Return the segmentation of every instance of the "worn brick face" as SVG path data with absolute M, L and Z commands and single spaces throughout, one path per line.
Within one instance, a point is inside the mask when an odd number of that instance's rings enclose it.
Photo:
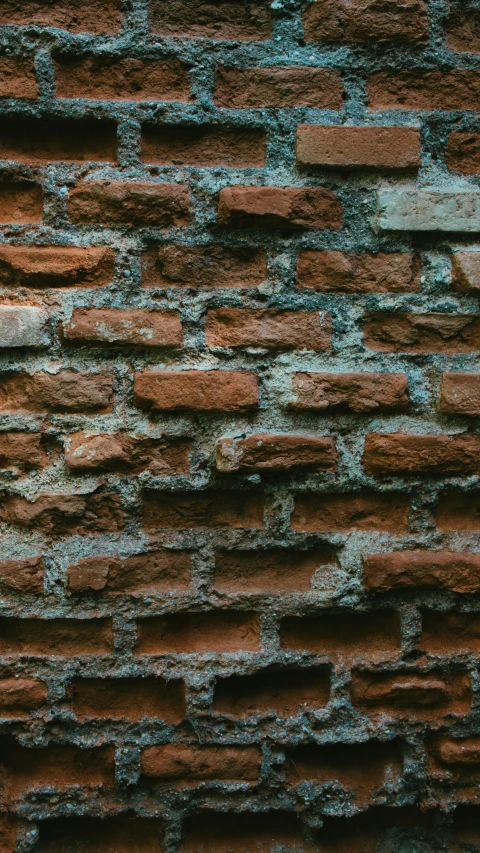
M 480 292 L 480 11 L 476 0 L 0 0 L 0 853 L 421 853 L 473 853 L 480 849 L 480 728 L 478 711 L 480 635 L 480 324 L 477 296 Z

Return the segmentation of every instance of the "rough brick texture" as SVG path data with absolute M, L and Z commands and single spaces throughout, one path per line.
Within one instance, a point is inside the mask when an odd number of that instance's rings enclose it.
M 0 0 L 0 853 L 480 853 L 480 312 L 480 0 Z

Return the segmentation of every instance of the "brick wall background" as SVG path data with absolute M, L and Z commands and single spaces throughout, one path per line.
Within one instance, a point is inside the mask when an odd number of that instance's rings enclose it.
M 442 0 L 211 0 L 3 0 L 0 4 L 0 853 L 348 853 L 468 853 L 480 849 L 480 733 L 478 653 L 480 649 L 480 392 L 478 295 L 480 291 L 480 4 Z

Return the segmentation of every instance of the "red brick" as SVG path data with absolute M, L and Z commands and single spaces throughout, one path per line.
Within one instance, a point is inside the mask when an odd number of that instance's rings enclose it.
M 294 530 L 309 532 L 346 531 L 351 529 L 376 530 L 381 532 L 402 533 L 407 532 L 409 520 L 410 503 L 407 495 L 389 492 L 380 493 L 365 492 L 361 493 L 341 494 L 301 493 L 296 495 L 294 509 L 291 518 L 291 525 Z
M 364 583 L 368 590 L 384 591 L 413 588 L 444 589 L 459 593 L 473 593 L 480 590 L 480 554 L 465 552 L 406 550 L 391 553 L 371 554 L 364 559 Z
M 345 167 L 402 169 L 419 167 L 421 161 L 420 136 L 418 129 L 399 127 L 366 127 L 299 125 L 297 129 L 296 154 L 297 163 L 301 165 L 318 165 L 326 167 Z
M 66 246 L 21 246 L 5 245 L 0 247 L 0 281 L 3 285 L 39 288 L 54 288 L 70 286 L 82 287 L 103 286 L 109 284 L 113 278 L 115 257 L 113 249 L 102 247 L 81 248 Z
M 304 14 L 304 32 L 307 41 L 333 42 L 418 42 L 423 43 L 428 40 L 428 18 L 426 6 L 423 0 L 387 0 L 380 4 L 374 0 L 324 0 L 310 3 Z
M 265 165 L 266 149 L 266 135 L 264 131 L 246 128 L 227 128 L 191 125 L 144 125 L 142 135 L 142 161 L 162 165 L 212 166 L 241 167 L 260 167 Z
M 49 656 L 74 657 L 88 655 L 104 655 L 113 654 L 113 633 L 111 619 L 40 619 L 36 618 L 22 619 L 7 618 L 3 617 L 0 621 L 0 653 L 2 657 L 13 656 L 51 657 Z
M 409 253 L 375 254 L 353 254 L 330 250 L 324 251 L 307 250 L 299 252 L 297 270 L 297 287 L 321 292 L 336 291 L 351 293 L 397 293 L 418 291 L 420 287 L 419 265 L 416 257 Z
M 441 382 L 439 407 L 441 411 L 451 413 L 466 415 L 480 415 L 480 374 L 456 373 L 443 373 Z
M 331 319 L 329 313 L 322 311 L 280 311 L 273 309 L 252 310 L 240 308 L 224 307 L 208 310 L 205 324 L 205 340 L 207 346 L 228 347 L 263 347 L 277 349 L 306 349 L 316 351 L 321 351 L 331 348 Z
M 437 110 L 476 110 L 480 91 L 480 75 L 479 71 L 458 69 L 452 70 L 422 70 L 396 72 L 390 71 L 377 72 L 368 78 L 368 101 L 370 109 Z
M 55 57 L 55 80 L 57 97 L 72 99 L 78 98 L 139 101 L 143 100 L 190 101 L 190 83 L 186 67 L 177 60 L 156 61 L 127 58 L 118 59 L 99 55 L 80 56 L 65 55 Z
M 189 189 L 181 184 L 145 182 L 85 181 L 70 191 L 67 207 L 68 214 L 72 222 L 81 224 L 96 223 L 108 225 L 151 225 L 157 227 L 166 227 L 174 225 L 187 225 L 189 220 Z
M 47 685 L 41 680 L 25 678 L 0 678 L 0 718 L 21 718 L 29 716 L 30 713 L 41 708 L 46 704 L 47 690 Z
M 200 5 L 192 0 L 171 0 L 167 3 L 162 0 L 149 0 L 149 26 L 152 33 L 167 37 L 226 39 L 238 41 L 252 41 L 269 39 L 271 32 L 271 14 L 269 4 L 263 0 L 254 0 L 254 2 L 243 2 L 243 0 L 233 0 L 219 3 L 208 0 Z
M 76 593 L 99 591 L 115 594 L 145 595 L 154 593 L 187 589 L 190 583 L 190 569 L 191 559 L 188 551 L 165 551 L 154 551 L 125 558 L 111 556 L 87 557 L 68 567 L 67 574 L 67 583 L 70 591 Z
M 43 593 L 44 585 L 44 564 L 43 557 L 38 556 L 23 559 L 3 560 L 0 561 L 0 585 L 8 590 L 33 594 L 39 594 Z
M 447 45 L 449 49 L 462 52 L 478 53 L 480 49 L 480 11 L 474 7 L 469 5 L 468 8 L 452 7 L 448 21 L 447 28 Z
M 204 811 L 190 816 L 184 821 L 184 836 L 180 848 L 180 853 L 204 853 L 209 850 L 213 853 L 251 853 L 272 853 L 277 850 L 287 850 L 293 853 L 306 853 L 313 849 L 302 844 L 301 824 L 297 816 L 289 812 L 274 811 L 252 812 L 241 811 L 241 813 Z
M 224 781 L 254 781 L 258 779 L 261 763 L 261 753 L 259 748 L 254 746 L 197 745 L 175 744 L 148 747 L 143 751 L 141 760 L 142 774 L 148 777 L 191 785 L 197 782 L 213 780 Z
M 28 180 L 10 181 L 3 180 L 0 184 L 0 222 L 19 225 L 26 224 L 37 224 L 41 222 L 43 217 L 43 190 L 40 185 Z
M 26 98 L 33 99 L 38 97 L 38 90 L 34 63 L 32 58 L 25 58 L 14 56 L 4 56 L 0 58 L 0 97 L 13 98 Z
M 321 545 L 305 552 L 288 548 L 266 548 L 251 550 L 218 551 L 215 555 L 214 589 L 221 593 L 238 593 L 253 594 L 264 593 L 277 594 L 291 592 L 310 592 L 316 571 L 322 579 L 328 567 L 337 567 L 338 560 L 333 549 L 327 545 Z
M 224 472 L 239 470 L 262 471 L 314 470 L 319 471 L 335 470 L 337 462 L 335 439 L 330 437 L 316 437 L 305 435 L 290 435 L 259 433 L 243 438 L 222 438 L 216 445 L 216 461 L 217 469 Z
M 115 777 L 115 759 L 113 747 L 82 748 L 65 744 L 58 745 L 53 744 L 40 748 L 23 747 L 15 743 L 7 746 L 2 755 L 2 768 L 7 778 L 6 786 L 10 797 L 14 799 L 23 797 L 30 792 L 39 790 L 43 787 L 53 788 L 57 791 L 67 791 L 78 786 L 86 788 L 114 787 Z
M 55 27 L 73 32 L 80 32 L 85 31 L 97 34 L 106 33 L 115 33 L 119 31 L 123 21 L 121 0 L 90 0 L 82 5 L 75 4 L 73 7 L 70 0 L 50 0 L 47 5 L 39 0 L 3 0 L 0 12 L 0 25 Z
M 480 173 L 480 134 L 461 132 L 453 132 L 449 134 L 446 162 L 447 166 L 450 170 L 462 172 L 468 174 L 476 174 Z
M 162 821 L 157 818 L 137 817 L 127 812 L 126 814 L 118 813 L 112 816 L 92 817 L 85 815 L 46 819 L 39 822 L 39 847 L 46 853 L 66 853 L 76 848 L 81 853 L 110 853 L 114 850 L 120 853 L 157 853 L 164 849 L 163 844 L 164 826 Z
M 144 494 L 143 507 L 143 525 L 145 529 L 173 529 L 204 528 L 263 529 L 264 500 L 261 492 L 226 491 L 168 492 L 149 490 Z
M 338 110 L 342 108 L 343 83 L 340 75 L 336 72 L 328 69 L 309 66 L 269 66 L 241 68 L 217 67 L 215 77 L 214 99 L 217 106 L 231 109 L 246 108 L 285 108 L 302 106 Z
M 108 374 L 91 374 L 65 370 L 56 374 L 39 372 L 35 374 L 17 373 L 0 374 L 0 411 L 59 412 L 107 412 L 112 410 L 112 376 Z
M 241 651 L 259 652 L 260 625 L 259 614 L 241 611 L 219 610 L 215 611 L 177 613 L 151 617 L 137 620 L 137 640 L 136 653 L 140 655 L 226 653 Z
M 183 330 L 179 311 L 159 311 L 148 309 L 109 309 L 105 308 L 95 309 L 75 308 L 71 318 L 62 328 L 65 340 L 73 342 L 161 347 L 178 347 L 183 345 Z
M 405 672 L 390 673 L 358 671 L 353 673 L 352 688 L 352 699 L 354 707 L 370 715 L 383 715 L 409 717 L 422 720 L 436 720 L 447 715 L 461 716 L 470 710 L 470 684 L 468 676 L 460 672 L 451 674 L 439 671 L 425 673 Z
M 81 720 L 94 719 L 103 719 L 140 721 L 145 718 L 154 718 L 164 720 L 168 725 L 180 722 L 185 715 L 185 692 L 184 683 L 176 678 L 168 681 L 161 678 L 149 677 L 145 678 L 78 678 L 72 682 L 69 704 L 76 717 Z
M 217 680 L 212 710 L 216 713 L 238 718 L 274 712 L 279 717 L 295 716 L 310 709 L 322 708 L 328 703 L 330 694 L 330 671 L 328 666 L 320 666 L 315 668 L 305 669 L 268 668 L 259 671 L 253 675 L 235 675 Z
M 203 411 L 240 411 L 258 408 L 258 382 L 256 374 L 246 371 L 192 370 L 184 371 L 147 371 L 135 374 L 134 387 L 134 404 L 140 408 L 155 411 L 171 411 L 187 409 Z
M 139 472 L 147 469 L 155 476 L 189 473 L 190 444 L 188 440 L 164 437 L 159 439 L 142 438 L 119 432 L 97 434 L 75 433 L 71 435 L 65 453 L 66 464 L 75 471 L 113 470 Z
M 465 769 L 469 769 L 469 766 L 480 764 L 480 737 L 469 737 L 453 738 L 441 735 L 435 738 L 430 746 L 430 750 L 438 762 L 445 765 L 460 765 Z M 478 766 L 476 768 L 478 774 Z M 449 767 L 450 770 L 454 769 Z
M 480 435 L 468 433 L 457 435 L 406 435 L 402 433 L 380 434 L 371 433 L 366 436 L 363 462 L 365 471 L 370 474 L 422 474 L 439 475 L 480 473 Z
M 427 609 L 422 611 L 422 632 L 419 644 L 421 650 L 433 655 L 451 656 L 469 652 L 480 652 L 480 616 L 475 613 L 440 611 Z
M 238 227 L 254 227 L 306 229 L 330 229 L 337 230 L 341 229 L 342 213 L 341 205 L 336 195 L 330 190 L 318 187 L 301 188 L 269 186 L 231 186 L 221 190 L 219 195 L 218 220 L 220 224 Z
M 308 652 L 328 656 L 334 660 L 342 660 L 363 659 L 377 662 L 384 661 L 397 657 L 401 653 L 400 636 L 400 623 L 398 613 L 392 610 L 359 612 L 344 610 L 330 613 L 319 612 L 313 616 L 288 616 L 281 619 L 280 632 L 280 642 L 283 649 Z
M 72 120 L 56 120 L 20 118 L 2 122 L 0 130 L 0 158 L 28 164 L 43 164 L 56 161 L 87 162 L 117 162 L 117 135 L 116 124 L 112 121 L 102 121 L 86 119 Z
M 143 278 L 142 282 L 143 286 L 203 288 L 255 288 L 267 279 L 266 253 L 261 250 L 247 247 L 235 249 L 211 246 L 193 246 L 179 247 L 171 245 L 157 247 L 144 254 Z
M 302 411 L 321 411 L 338 408 L 363 413 L 379 410 L 403 409 L 408 406 L 408 378 L 402 373 L 297 373 L 292 376 L 292 390 L 296 396 L 289 402 L 289 408 Z
M 20 496 L 7 497 L 0 507 L 0 518 L 9 524 L 39 531 L 49 536 L 80 535 L 98 532 L 117 532 L 125 527 L 126 516 L 121 500 L 115 493 L 99 492 L 88 494 L 62 494 L 44 495 L 31 502 Z
M 463 531 L 476 531 L 480 530 L 480 493 L 475 491 L 471 492 L 461 492 L 453 490 L 447 490 L 440 492 L 434 514 L 434 519 L 439 530 L 446 531 L 456 530 Z
M 410 313 L 406 314 L 381 312 L 367 315 L 364 326 L 364 335 L 365 345 L 370 349 L 381 352 L 398 352 L 421 353 L 435 352 L 456 353 L 471 352 L 477 350 L 480 345 L 480 318 L 474 314 L 444 314 L 440 313 L 420 314 Z
M 12 467 L 27 470 L 44 467 L 46 460 L 46 455 L 42 445 L 42 435 L 39 433 L 11 433 L 0 433 L 0 469 L 6 469 Z
M 456 252 L 451 257 L 452 281 L 452 287 L 456 290 L 462 292 L 469 292 L 476 293 L 480 291 L 480 252 Z

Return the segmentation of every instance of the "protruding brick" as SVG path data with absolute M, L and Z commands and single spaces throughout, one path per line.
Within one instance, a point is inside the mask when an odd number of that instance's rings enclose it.
M 41 372 L 31 375 L 24 373 L 14 373 L 0 374 L 0 411 L 65 412 L 102 412 L 110 411 L 112 406 L 112 376 L 108 374 L 90 374 L 66 370 L 56 374 Z
M 37 307 L 22 305 L 0 305 L 0 348 L 38 347 L 48 343 L 44 332 L 47 317 L 43 310 Z
M 335 439 L 331 437 L 316 437 L 305 435 L 289 435 L 258 433 L 245 438 L 223 438 L 216 444 L 216 463 L 218 470 L 225 472 L 241 470 L 263 471 L 286 471 L 294 469 L 324 471 L 335 470 L 337 462 Z
M 288 616 L 281 619 L 280 632 L 281 648 L 319 654 L 342 660 L 363 659 L 379 662 L 389 660 L 398 656 L 401 651 L 400 638 L 400 623 L 398 613 L 392 610 L 371 611 L 358 613 L 347 610 L 330 613 L 318 613 L 313 616 Z
M 6 560 L 0 560 L 0 586 L 9 590 L 31 594 L 42 594 L 44 587 L 44 564 L 43 557 L 39 556 L 29 558 Z
M 211 246 L 192 246 L 178 247 L 173 245 L 156 247 L 144 255 L 144 270 L 142 284 L 148 287 L 155 286 L 159 287 L 220 288 L 236 288 L 240 289 L 257 287 L 267 279 L 266 256 L 264 250 L 246 247 L 236 249 Z
M 10 432 L 5 433 L 0 433 L 0 468 L 8 468 L 12 466 L 26 470 L 43 467 L 46 460 L 46 455 L 42 445 L 42 436 L 40 433 Z
M 86 495 L 73 494 L 42 495 L 32 502 L 23 497 L 15 496 L 6 498 L 0 508 L 0 519 L 11 525 L 36 530 L 48 536 L 81 535 L 103 532 L 114 533 L 124 528 L 126 517 L 121 500 L 115 493 L 98 492 Z
M 449 765 L 461 765 L 467 767 L 471 765 L 480 765 L 480 738 L 475 736 L 469 737 L 451 738 L 447 736 L 439 736 L 433 742 L 430 748 L 436 759 L 443 764 Z
M 223 653 L 243 651 L 258 652 L 260 639 L 260 622 L 258 614 L 244 611 L 219 610 L 215 611 L 178 613 L 150 617 L 137 620 L 137 639 L 136 654 L 141 655 Z
M 143 126 L 142 139 L 142 161 L 162 165 L 175 165 L 229 167 L 260 167 L 265 165 L 266 149 L 266 133 L 262 130 L 243 128 L 227 128 L 215 126 L 181 125 L 147 125 Z
M 24 98 L 33 99 L 38 97 L 38 89 L 34 64 L 33 59 L 29 57 L 23 58 L 19 56 L 4 56 L 0 58 L 0 97 L 11 98 Z
M 395 0 L 388 0 L 379 5 L 375 0 L 354 0 L 350 3 L 343 0 L 318 0 L 307 6 L 304 16 L 304 32 L 307 41 L 332 42 L 418 42 L 422 43 L 428 41 L 428 18 L 426 6 L 423 0 L 404 0 L 400 3 Z
M 339 126 L 299 125 L 297 130 L 296 153 L 297 163 L 301 165 L 345 168 L 409 169 L 418 167 L 421 161 L 420 134 L 417 129 L 401 127 L 361 127 Z
M 139 721 L 145 718 L 162 719 L 168 724 L 180 723 L 185 714 L 185 689 L 183 681 L 176 679 L 166 680 L 154 677 L 142 678 L 77 678 L 71 685 L 70 707 L 79 720 L 96 719 L 106 719 Z
M 189 220 L 189 192 L 186 186 L 179 184 L 166 184 L 149 182 L 85 181 L 70 192 L 66 210 L 72 222 L 82 224 L 97 223 L 103 225 L 121 226 L 125 225 L 165 227 L 176 225 L 187 225 Z
M 4 181 L 0 183 L 0 223 L 20 225 L 27 224 L 37 224 L 41 222 L 43 217 L 43 191 L 42 186 L 31 181 L 23 180 L 19 181 Z
M 260 774 L 261 756 L 260 748 L 253 746 L 199 745 L 173 744 L 166 744 L 159 746 L 152 746 L 143 751 L 141 760 L 142 774 L 148 777 L 190 785 L 204 781 L 255 781 Z
M 189 371 L 145 371 L 135 375 L 134 385 L 135 405 L 143 409 L 158 411 L 171 411 L 187 409 L 209 411 L 240 411 L 258 408 L 258 381 L 255 374 L 247 371 L 187 370 Z
M 106 593 L 142 595 L 186 589 L 190 583 L 190 566 L 191 560 L 189 552 L 185 551 L 164 550 L 154 551 L 125 558 L 111 556 L 89 557 L 69 566 L 67 572 L 67 580 L 69 591 L 77 593 L 102 591 Z
M 421 69 L 408 71 L 378 71 L 368 78 L 369 107 L 374 110 L 396 109 L 433 111 L 438 110 L 476 110 L 480 91 L 480 73 L 476 70 L 454 69 L 455 70 L 439 69 L 429 70 Z
M 143 438 L 121 432 L 96 434 L 77 433 L 71 434 L 65 453 L 66 464 L 75 471 L 116 470 L 123 470 L 136 472 L 146 470 L 157 476 L 169 476 L 173 474 L 189 473 L 190 441 L 166 437 L 158 439 Z
M 0 158 L 27 164 L 43 164 L 56 161 L 73 162 L 108 162 L 115 163 L 117 158 L 117 128 L 115 122 L 86 119 L 32 119 L 23 118 L 4 120 L 0 129 Z
M 480 374 L 456 373 L 443 373 L 441 382 L 439 406 L 441 411 L 451 413 L 466 415 L 480 415 Z
M 423 189 L 414 187 L 402 186 L 401 187 L 380 189 L 377 194 L 378 208 L 377 220 L 379 228 L 383 230 L 405 231 L 460 232 L 480 232 L 480 192 L 474 189 Z
M 439 475 L 480 473 L 480 435 L 468 433 L 457 435 L 406 435 L 402 433 L 380 434 L 371 433 L 366 436 L 363 462 L 365 471 L 370 474 L 422 474 Z
M 153 347 L 180 347 L 183 343 L 183 328 L 178 311 L 160 311 L 148 309 L 110 309 L 104 308 L 94 309 L 76 308 L 68 322 L 63 324 L 63 335 L 66 340 L 79 343 L 99 343 Z
M 108 100 L 118 100 L 141 101 L 145 100 L 166 101 L 190 101 L 190 83 L 186 67 L 177 60 L 164 61 L 129 58 L 116 59 L 100 55 L 81 56 L 69 55 L 60 55 L 55 58 L 55 81 L 57 97 L 71 99 L 82 98 Z
M 459 672 L 453 674 L 437 671 L 421 674 L 413 672 L 376 672 L 358 671 L 353 673 L 352 688 L 352 701 L 356 708 L 370 715 L 383 715 L 409 717 L 422 720 L 434 720 L 447 715 L 461 716 L 470 710 L 470 682 L 467 675 Z
M 294 508 L 291 518 L 291 525 L 294 530 L 309 532 L 347 531 L 351 529 L 370 530 L 395 533 L 404 533 L 408 530 L 410 503 L 407 495 L 391 492 L 378 493 L 372 492 L 337 494 L 301 493 L 296 495 Z
M 70 0 L 52 0 L 47 4 L 33 0 L 4 0 L 1 5 L 0 14 L 0 25 L 54 27 L 75 32 L 85 31 L 97 34 L 118 32 L 122 25 L 123 18 L 121 0 L 95 0 L 79 5 L 72 6 Z
M 284 349 L 296 349 L 321 351 L 331 348 L 331 317 L 326 311 L 280 311 L 273 309 L 250 310 L 242 308 L 224 307 L 208 310 L 205 325 L 205 340 L 207 346 L 218 347 L 260 347 Z
M 35 618 L 25 619 L 5 618 L 0 618 L 0 655 L 4 657 L 9 656 L 48 657 L 54 656 L 69 657 L 96 655 L 107 655 L 113 653 L 113 632 L 111 619 L 39 619 Z
M 214 491 L 166 492 L 150 490 L 144 494 L 143 507 L 143 525 L 146 530 L 161 529 L 216 528 L 237 529 L 263 529 L 264 499 L 261 492 L 239 491 Z
M 0 718 L 18 717 L 20 718 L 28 716 L 31 712 L 43 707 L 46 703 L 47 691 L 47 686 L 43 681 L 34 679 L 24 678 L 2 678 L 0 681 Z
M 0 249 L 0 281 L 2 285 L 41 288 L 53 288 L 71 286 L 81 287 L 102 286 L 110 283 L 114 273 L 114 250 L 106 247 L 81 248 L 66 246 L 24 246 L 2 245 Z
M 338 110 L 342 108 L 343 83 L 340 74 L 329 69 L 306 66 L 268 66 L 242 68 L 217 67 L 215 78 L 214 100 L 217 106 L 229 109 L 309 107 Z
M 327 665 L 309 669 L 285 669 L 270 667 L 259 671 L 253 675 L 235 675 L 217 680 L 212 710 L 216 713 L 238 718 L 274 712 L 279 717 L 295 716 L 310 709 L 322 708 L 328 703 L 330 694 L 330 670 Z
M 149 26 L 152 33 L 166 37 L 226 39 L 237 41 L 252 41 L 269 39 L 271 32 L 271 13 L 269 4 L 264 0 L 254 0 L 246 3 L 240 0 L 224 3 L 208 1 L 200 5 L 194 0 L 171 0 L 167 3 L 162 0 L 150 0 L 148 7 L 149 13 Z
M 308 230 L 321 229 L 330 229 L 337 230 L 341 229 L 342 213 L 341 205 L 336 195 L 330 190 L 318 187 L 300 188 L 269 186 L 231 186 L 221 190 L 219 195 L 218 218 L 219 224 L 237 227 L 304 229 Z
M 364 560 L 364 582 L 367 589 L 381 592 L 399 588 L 404 589 L 413 588 L 444 589 L 459 593 L 474 593 L 480 590 L 480 554 L 465 552 L 406 550 L 386 553 L 368 555 Z
M 452 281 L 453 289 L 463 292 L 471 292 L 474 294 L 480 292 L 480 252 L 457 252 L 451 255 Z
M 290 548 L 268 548 L 244 550 L 218 551 L 215 556 L 214 588 L 221 593 L 239 593 L 254 594 L 263 593 L 278 594 L 292 592 L 307 592 L 311 590 L 314 575 L 318 572 L 318 577 L 324 580 L 330 570 L 333 584 L 338 561 L 335 552 L 330 546 L 325 545 L 306 551 L 295 550 Z
M 403 409 L 408 406 L 408 379 L 403 373 L 299 373 L 292 376 L 292 390 L 295 395 L 288 405 L 294 410 L 321 411 L 338 408 L 360 413 L 379 410 Z
M 459 353 L 476 351 L 480 345 L 480 319 L 478 314 L 454 314 L 432 313 L 428 314 L 379 312 L 367 315 L 364 324 L 364 341 L 367 348 L 380 352 L 394 352 L 425 353 L 434 352 Z
M 297 287 L 321 292 L 336 291 L 351 293 L 397 293 L 418 291 L 420 287 L 419 265 L 416 257 L 409 253 L 375 254 L 354 254 L 328 250 L 324 251 L 307 250 L 299 252 L 297 270 Z

